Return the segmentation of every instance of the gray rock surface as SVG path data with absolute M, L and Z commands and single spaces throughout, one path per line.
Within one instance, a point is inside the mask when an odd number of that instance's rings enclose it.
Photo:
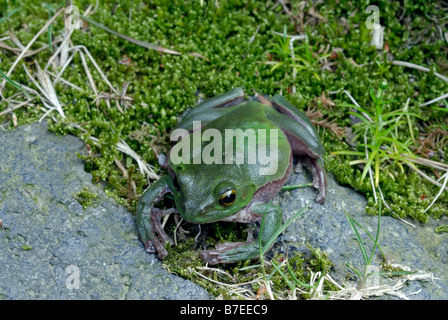
M 76 155 L 83 149 L 83 143 L 74 136 L 57 136 L 49 132 L 44 124 L 34 124 L 21 127 L 11 132 L 0 132 L 0 217 L 2 224 L 0 231 L 0 299 L 209 299 L 208 295 L 201 287 L 166 272 L 155 257 L 144 252 L 143 247 L 138 238 L 133 217 L 127 210 L 106 196 L 102 190 L 91 183 L 91 176 L 84 172 L 84 164 Z M 84 209 L 73 196 L 85 187 L 98 196 L 90 207 Z
M 105 195 L 101 189 L 91 183 L 91 176 L 84 172 L 83 162 L 75 155 L 83 149 L 83 143 L 74 136 L 56 136 L 48 131 L 43 123 L 20 127 L 12 132 L 0 132 L 0 218 L 3 224 L 0 228 L 0 299 L 209 299 L 207 293 L 201 287 L 166 272 L 154 255 L 146 254 L 139 240 L 132 215 Z M 317 193 L 312 187 L 282 192 L 273 200 L 283 207 L 285 221 L 309 202 L 312 206 L 298 218 L 279 238 L 273 250 L 309 252 L 308 244 L 329 253 L 329 258 L 335 265 L 329 274 L 340 283 L 356 280 L 353 272 L 347 268 L 346 261 L 359 268 L 363 266 L 361 253 L 345 216 L 345 210 L 372 234 L 376 232 L 377 218 L 363 212 L 366 202 L 364 197 L 352 189 L 338 185 L 330 175 L 327 202 L 322 206 L 313 202 Z M 436 234 L 433 229 L 440 224 L 448 224 L 447 217 L 440 221 L 430 221 L 425 224 L 412 221 L 416 228 L 390 217 L 381 217 L 380 245 L 391 262 L 407 266 L 413 270 L 434 273 L 435 281 L 412 281 L 401 290 L 406 294 L 419 292 L 408 297 L 414 299 L 448 299 L 448 234 Z M 98 195 L 91 206 L 84 210 L 74 196 L 85 187 Z M 303 184 L 311 181 L 311 174 L 305 169 L 301 175 L 293 173 L 287 184 Z M 379 265 L 381 260 L 377 253 L 372 264 Z M 392 296 L 383 296 L 379 299 L 396 298 Z M 366 242 L 371 249 L 371 241 L 365 238 Z M 389 281 L 382 278 L 380 285 Z
M 329 174 L 327 202 L 322 206 L 314 202 L 317 192 L 314 188 L 308 187 L 280 193 L 275 199 L 278 204 L 283 207 L 285 220 L 292 216 L 309 202 L 312 207 L 302 214 L 284 233 L 280 238 L 283 242 L 283 250 L 298 250 L 305 253 L 310 251 L 306 244 L 310 244 L 312 248 L 318 248 L 329 253 L 329 258 L 335 265 L 329 274 L 340 283 L 356 280 L 355 274 L 346 266 L 346 262 L 362 270 L 363 262 L 362 255 L 356 240 L 355 234 L 350 227 L 345 215 L 345 211 L 372 234 L 376 236 L 377 224 L 378 220 L 377 216 L 367 215 L 364 210 L 366 203 L 365 197 L 350 188 L 341 186 L 336 183 L 333 177 Z M 401 291 L 406 294 L 420 292 L 414 295 L 409 295 L 409 299 L 448 299 L 448 233 L 437 234 L 433 231 L 436 226 L 448 224 L 448 216 L 438 221 L 431 220 L 424 224 L 409 220 L 415 227 L 389 216 L 382 216 L 380 224 L 380 234 L 379 243 L 386 256 L 391 262 L 409 267 L 413 271 L 420 271 L 434 274 L 434 281 L 409 281 Z M 292 185 L 299 185 L 311 182 L 313 178 L 305 166 L 302 174 L 292 174 L 287 184 Z M 369 254 L 374 243 L 365 236 L 364 232 L 359 227 Z M 378 251 L 371 265 L 379 267 L 382 259 Z M 380 277 L 380 285 L 397 282 Z M 395 298 L 386 294 L 381 299 Z

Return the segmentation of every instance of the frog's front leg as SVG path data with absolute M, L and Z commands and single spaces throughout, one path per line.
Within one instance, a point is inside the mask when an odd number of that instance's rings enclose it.
M 251 213 L 257 216 L 257 220 L 261 220 L 264 214 L 265 216 L 262 232 L 259 235 L 255 240 L 250 232 L 247 242 L 231 242 L 219 244 L 217 245 L 215 250 L 205 250 L 200 252 L 200 256 L 202 260 L 210 265 L 214 265 L 220 263 L 231 263 L 244 260 L 257 258 L 260 254 L 260 236 L 261 238 L 261 244 L 263 247 L 281 226 L 282 222 L 282 209 L 276 205 L 268 204 L 258 204 L 250 206 Z
M 164 246 L 166 242 L 173 243 L 172 241 L 164 231 L 161 224 L 161 218 L 166 215 L 172 213 L 177 213 L 176 209 L 161 210 L 153 207 L 157 202 L 161 201 L 166 194 L 171 192 L 171 191 L 167 183 L 172 179 L 168 176 L 162 176 L 159 180 L 155 181 L 145 192 L 139 201 L 137 208 L 137 226 L 139 235 L 141 240 L 145 246 L 145 251 L 152 253 L 157 253 L 157 258 L 162 259 L 167 256 L 167 252 Z

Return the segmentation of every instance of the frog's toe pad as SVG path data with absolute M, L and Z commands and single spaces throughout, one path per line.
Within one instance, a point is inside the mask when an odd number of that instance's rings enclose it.
M 321 189 L 318 194 L 315 201 L 320 204 L 323 205 L 325 203 L 326 195 L 326 191 L 325 189 Z
M 155 244 L 150 240 L 144 243 L 146 253 L 156 253 L 159 260 L 163 260 L 168 254 L 165 248 L 159 244 L 157 243 Z
M 155 253 L 156 251 L 156 250 L 152 241 L 150 240 L 144 243 L 145 249 L 146 252 L 149 253 Z

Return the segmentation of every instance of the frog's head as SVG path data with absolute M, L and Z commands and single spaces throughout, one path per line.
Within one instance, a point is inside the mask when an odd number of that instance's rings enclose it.
M 181 216 L 188 222 L 201 224 L 221 220 L 237 212 L 250 203 L 256 190 L 256 186 L 249 177 L 244 167 L 239 169 L 225 164 L 207 165 L 184 165 L 182 164 L 171 167 L 170 174 L 173 179 L 170 188 L 172 189 L 176 206 Z

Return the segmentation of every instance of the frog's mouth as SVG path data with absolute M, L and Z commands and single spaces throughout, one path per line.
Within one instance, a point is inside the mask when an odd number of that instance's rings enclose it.
M 229 215 L 233 214 L 233 211 L 225 210 L 218 210 L 214 207 L 210 208 L 210 207 L 191 209 L 193 210 L 186 210 L 185 206 L 183 206 L 179 213 L 184 220 L 190 223 L 197 224 L 203 224 L 212 223 L 223 220 Z
M 210 213 L 206 214 L 204 211 L 206 210 L 195 210 L 195 211 L 188 213 L 184 212 L 186 211 L 180 212 L 181 217 L 186 221 L 190 223 L 197 224 L 201 224 L 212 223 L 217 221 L 221 219 Z

